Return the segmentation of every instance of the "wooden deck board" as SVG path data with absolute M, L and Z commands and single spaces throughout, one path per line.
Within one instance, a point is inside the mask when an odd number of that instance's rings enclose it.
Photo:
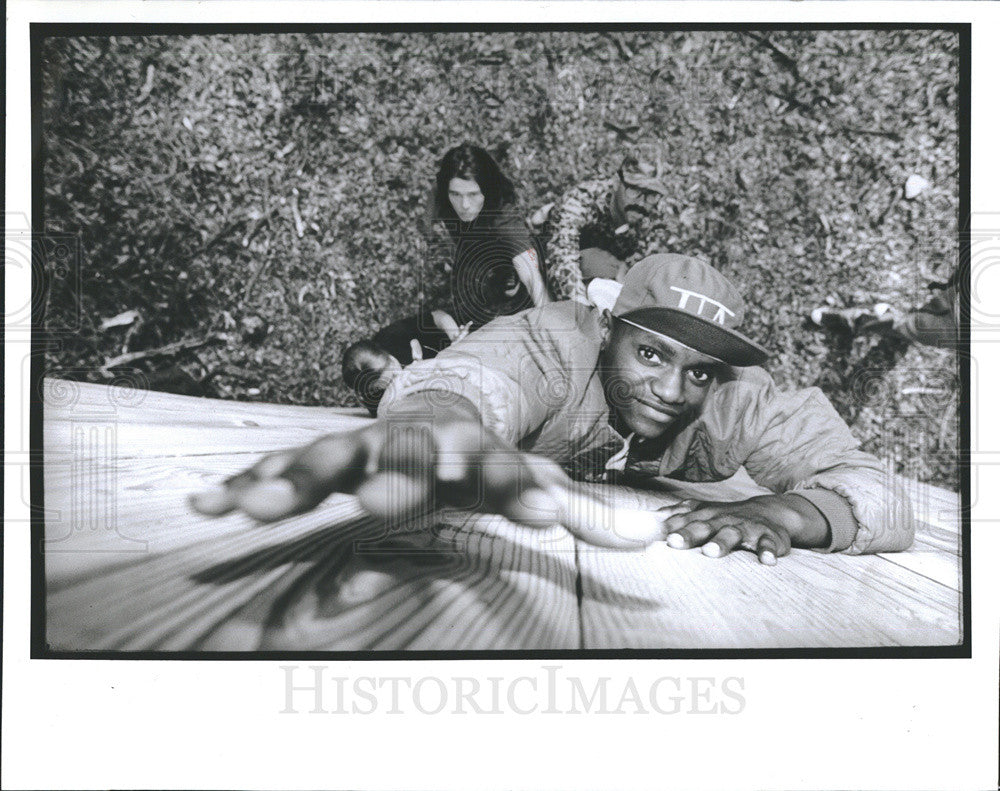
M 848 647 L 898 645 L 949 645 L 959 642 L 959 593 L 877 556 L 832 557 L 796 550 L 773 567 L 764 567 L 746 552 L 719 559 L 707 558 L 697 551 L 672 550 L 660 543 L 639 555 L 593 550 L 580 555 L 583 578 L 583 622 L 588 648 L 685 648 Z M 588 587 L 588 579 L 603 579 L 614 595 L 599 595 Z M 656 602 L 648 606 L 626 605 L 624 598 Z
M 261 453 L 306 442 L 326 432 L 363 425 L 366 420 L 353 411 L 214 401 L 153 393 L 115 402 L 105 386 L 49 384 L 45 401 L 46 613 L 50 646 L 68 650 L 323 650 L 593 648 L 698 648 L 911 645 L 948 645 L 959 641 L 961 596 L 958 497 L 950 492 L 905 481 L 921 523 L 911 552 L 862 557 L 834 556 L 797 551 L 769 569 L 744 552 L 719 560 L 659 544 L 641 553 L 608 552 L 579 543 L 558 527 L 543 532 L 515 526 L 498 517 L 443 514 L 388 527 L 362 515 L 353 498 L 336 495 L 311 513 L 270 525 L 259 525 L 238 514 L 212 520 L 195 515 L 186 504 L 187 495 L 240 470 Z M 718 484 L 677 487 L 662 483 L 659 491 L 598 487 L 618 506 L 652 509 L 687 495 L 737 500 L 760 491 L 746 476 Z

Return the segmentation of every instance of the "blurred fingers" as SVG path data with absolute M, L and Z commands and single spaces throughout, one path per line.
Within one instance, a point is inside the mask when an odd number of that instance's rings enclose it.
M 441 483 L 461 483 L 472 480 L 475 476 L 475 472 L 480 462 L 486 438 L 482 427 L 473 423 L 457 422 L 440 426 L 435 433 L 434 475 Z
M 284 471 L 297 452 L 296 448 L 269 454 L 247 469 L 227 479 L 222 485 L 190 495 L 189 502 L 194 509 L 206 515 L 217 516 L 230 512 L 239 506 L 239 495 L 264 480 L 272 478 Z
M 260 482 L 237 493 L 237 501 L 240 508 L 251 517 L 260 521 L 273 521 L 305 510 L 315 504 L 305 497 L 297 490 L 292 482 L 283 478 L 276 478 Z
M 222 485 L 188 495 L 189 503 L 193 509 L 207 516 L 218 516 L 232 511 L 237 505 L 236 493 Z
M 583 541 L 598 546 L 622 549 L 640 549 L 661 538 L 663 519 L 659 514 L 632 509 L 615 508 L 613 503 L 577 484 L 553 460 L 516 451 L 494 451 L 486 456 L 484 479 L 487 503 L 490 508 L 517 522 L 535 526 L 561 525 Z
M 365 481 L 356 489 L 356 494 L 362 507 L 373 516 L 384 518 L 403 517 L 427 509 L 430 503 L 431 486 L 428 477 L 417 478 L 400 472 L 380 472 Z
M 536 479 L 552 497 L 558 508 L 558 522 L 580 539 L 596 546 L 624 549 L 640 549 L 663 538 L 664 517 L 661 513 L 614 506 L 614 502 L 600 496 L 571 480 L 559 466 L 550 460 L 534 457 L 529 457 Z
M 583 491 L 578 487 L 553 488 L 557 495 L 560 516 L 559 521 L 566 529 L 589 544 L 610 548 L 635 550 L 643 548 L 663 537 L 663 520 L 659 513 L 614 506 L 612 502 Z
M 366 476 L 369 460 L 372 453 L 371 438 L 362 431 L 326 436 L 302 448 L 289 462 L 279 477 L 291 482 L 303 507 L 313 507 L 332 492 L 352 493 Z
M 243 472 L 227 480 L 222 487 L 193 495 L 190 500 L 193 507 L 202 513 L 215 516 L 240 508 L 253 518 L 263 521 L 272 521 L 312 508 L 333 491 L 352 492 L 363 479 L 369 452 L 369 443 L 360 431 L 326 436 L 302 448 L 270 454 Z

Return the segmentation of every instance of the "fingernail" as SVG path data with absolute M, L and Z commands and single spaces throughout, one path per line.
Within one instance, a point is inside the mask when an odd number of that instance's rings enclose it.
M 682 535 L 675 533 L 668 534 L 666 541 L 668 545 L 673 548 L 682 549 L 686 548 L 686 540 Z
M 768 550 L 766 550 L 761 553 L 760 560 L 762 564 L 771 566 L 776 565 L 776 557 L 774 553 Z
M 721 547 L 717 543 L 711 542 L 703 545 L 702 551 L 706 556 L 716 558 L 720 557 L 722 553 Z

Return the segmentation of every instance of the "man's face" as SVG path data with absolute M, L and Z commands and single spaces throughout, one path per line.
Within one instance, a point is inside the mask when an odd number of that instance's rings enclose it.
M 452 178 L 448 186 L 448 194 L 449 200 L 459 219 L 464 222 L 472 222 L 480 213 L 484 204 L 484 196 L 476 181 L 457 178 Z
M 392 355 L 386 354 L 383 359 L 381 371 L 376 381 L 375 386 L 380 392 L 384 392 L 398 373 L 402 370 L 402 364 Z
M 608 317 L 611 323 L 608 328 L 607 345 L 602 355 L 601 376 L 609 406 L 621 421 L 640 438 L 651 439 L 659 436 L 680 419 L 699 414 L 711 384 L 718 376 L 723 364 L 709 356 L 693 350 L 674 340 L 647 331 L 620 320 Z

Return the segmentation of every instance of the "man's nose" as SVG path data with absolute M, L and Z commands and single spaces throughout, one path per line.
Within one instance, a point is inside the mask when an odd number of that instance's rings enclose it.
M 651 381 L 651 391 L 657 398 L 666 403 L 679 403 L 683 398 L 683 382 L 682 371 L 677 367 L 671 367 L 667 370 L 663 371 Z

